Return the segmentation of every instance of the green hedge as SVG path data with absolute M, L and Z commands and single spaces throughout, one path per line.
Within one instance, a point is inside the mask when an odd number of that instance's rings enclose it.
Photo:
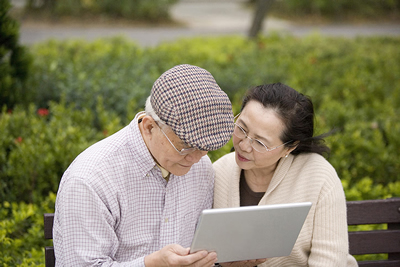
M 399 130 L 400 85 L 398 81 L 400 70 L 400 39 L 396 37 L 361 37 L 350 39 L 322 37 L 317 35 L 300 38 L 291 36 L 269 35 L 254 42 L 238 37 L 201 38 L 183 39 L 175 42 L 162 44 L 154 48 L 141 48 L 133 43 L 121 38 L 104 40 L 88 43 L 83 41 L 51 42 L 41 44 L 32 50 L 36 58 L 34 65 L 34 72 L 29 82 L 31 91 L 36 92 L 36 98 L 32 101 L 42 108 L 48 100 L 59 101 L 63 94 L 67 105 L 72 103 L 79 108 L 88 108 L 95 112 L 98 96 L 104 97 L 103 105 L 105 110 L 116 112 L 124 125 L 132 119 L 134 112 L 141 109 L 155 79 L 164 71 L 177 64 L 188 63 L 203 67 L 212 73 L 223 90 L 227 92 L 234 105 L 234 112 L 238 112 L 242 95 L 249 87 L 264 83 L 283 82 L 312 97 L 315 104 L 317 116 L 317 134 L 336 128 L 337 133 L 326 140 L 332 148 L 332 154 L 329 159 L 337 170 L 341 178 L 349 182 L 350 188 L 366 177 L 372 179 L 374 185 L 381 184 L 385 186 L 389 183 L 398 181 L 400 168 L 398 147 L 400 140 L 397 134 Z M 226 148 L 221 152 L 210 153 L 213 160 L 230 149 Z
M 307 20 L 307 16 L 316 16 L 338 20 L 346 19 L 350 18 L 357 19 L 361 18 L 370 20 L 373 19 L 398 19 L 400 16 L 400 2 L 395 0 L 382 0 L 378 1 L 372 0 L 366 0 L 362 1 L 356 0 L 337 0 L 333 1 L 327 0 L 284 0 L 280 1 L 275 1 L 271 11 L 274 15 L 278 16 L 291 17 L 296 16 Z
M 75 156 L 87 146 L 104 137 L 103 133 L 106 123 L 113 122 L 110 132 L 114 132 L 130 121 L 136 112 L 142 109 L 154 81 L 162 72 L 177 64 L 186 63 L 197 65 L 210 71 L 232 100 L 235 114 L 239 111 L 242 95 L 249 87 L 264 83 L 283 82 L 312 97 L 315 104 L 317 117 L 317 134 L 336 129 L 336 134 L 326 139 L 333 152 L 328 160 L 333 164 L 348 190 L 350 199 L 368 199 L 394 195 L 391 188 L 395 188 L 400 176 L 399 148 L 400 142 L 400 123 L 398 119 L 400 111 L 400 86 L 399 81 L 400 65 L 399 38 L 379 37 L 361 37 L 353 39 L 331 38 L 312 35 L 302 39 L 291 36 L 269 35 L 254 42 L 238 37 L 201 38 L 185 39 L 151 48 L 142 48 L 125 39 L 119 38 L 87 42 L 83 41 L 49 42 L 40 44 L 31 50 L 35 58 L 33 71 L 29 81 L 29 91 L 36 94 L 32 100 L 36 106 L 27 111 L 20 108 L 10 114 L 4 109 L 0 119 L 0 130 L 5 133 L 0 138 L 0 147 L 4 147 L 0 155 L 0 195 L 12 200 L 37 201 L 50 190 L 55 192 L 62 173 Z M 380 190 L 354 193 L 357 182 L 370 180 L 373 186 L 381 186 Z M 213 161 L 230 151 L 230 144 L 220 150 L 209 153 Z M 44 118 L 36 114 L 36 108 L 49 108 L 51 114 Z M 49 105 L 50 100 L 63 103 Z M 15 141 L 19 137 L 23 138 L 22 144 Z
M 61 176 L 68 166 L 79 153 L 92 144 L 113 133 L 122 127 L 119 119 L 114 113 L 103 111 L 100 100 L 96 115 L 88 109 L 77 109 L 73 106 L 66 107 L 63 103 L 59 104 L 51 103 L 49 109 L 36 109 L 32 104 L 28 110 L 17 108 L 11 112 L 4 109 L 0 116 L 0 171 L 0 199 L 6 200 L 10 202 L 17 201 L 22 201 L 39 204 L 43 198 L 50 192 L 56 192 Z
M 358 38 L 354 39 L 326 38 L 317 35 L 313 35 L 300 39 L 290 36 L 271 35 L 253 42 L 237 37 L 205 38 L 184 39 L 171 43 L 162 44 L 154 48 L 141 48 L 133 43 L 121 38 L 104 40 L 89 43 L 82 41 L 71 41 L 63 42 L 51 41 L 37 46 L 32 50 L 35 55 L 34 70 L 29 81 L 29 90 L 35 92 L 36 96 L 31 100 L 39 106 L 44 106 L 49 99 L 59 101 L 61 94 L 65 94 L 67 103 L 74 103 L 78 106 L 95 107 L 96 98 L 99 94 L 105 98 L 105 109 L 110 109 L 125 117 L 127 104 L 134 99 L 138 106 L 142 106 L 150 91 L 153 82 L 163 71 L 177 64 L 186 63 L 198 65 L 207 69 L 214 75 L 220 85 L 233 99 L 251 86 L 266 83 L 280 81 L 288 84 L 302 92 L 311 95 L 318 108 L 325 101 L 334 101 L 343 105 L 343 111 L 349 106 L 353 110 L 357 110 L 356 116 L 373 117 L 394 113 L 384 108 L 383 102 L 388 102 L 390 107 L 397 107 L 400 103 L 399 85 L 397 81 L 400 54 L 398 48 L 399 38 Z M 332 122 L 341 124 L 346 122 L 344 116 L 336 116 Z
M 116 114 L 104 109 L 100 100 L 95 113 L 86 108 L 78 109 L 74 106 L 65 106 L 64 102 L 59 104 L 51 103 L 49 109 L 36 109 L 33 105 L 27 110 L 17 108 L 10 113 L 4 109 L 0 116 L 0 131 L 5 134 L 0 135 L 0 198 L 11 202 L 20 201 L 39 204 L 43 198 L 50 192 L 56 192 L 62 174 L 75 157 L 87 147 L 122 128 L 124 125 Z M 382 132 L 372 124 L 354 122 L 335 135 L 327 138 L 328 145 L 332 148 L 332 154 L 329 160 L 337 170 L 345 189 L 348 200 L 374 199 L 400 196 L 400 182 L 397 178 L 400 167 L 397 159 L 399 138 L 398 131 L 389 132 L 392 128 L 399 129 L 400 123 L 394 119 L 387 121 L 386 128 L 388 132 L 386 137 L 382 139 Z M 209 152 L 209 157 L 214 161 L 231 150 L 232 145 L 231 140 L 227 145 L 216 151 Z M 235 102 L 235 109 L 239 109 L 239 104 Z M 322 121 L 322 116 L 317 116 L 318 121 Z
M 51 192 L 39 205 L 31 204 L 27 204 L 23 202 L 15 203 L 11 203 L 7 201 L 0 203 L 0 266 L 6 267 L 11 266 L 44 266 L 44 246 L 52 246 L 52 240 L 44 240 L 43 230 L 44 226 L 43 219 L 43 213 L 54 213 L 54 206 L 56 195 Z
M 53 212 L 55 192 L 63 172 L 75 157 L 88 146 L 124 127 L 142 107 L 155 79 L 164 71 L 177 64 L 186 63 L 197 65 L 210 71 L 232 100 L 235 113 L 239 112 L 241 99 L 245 91 L 250 87 L 264 83 L 283 82 L 310 96 L 315 102 L 317 134 L 336 129 L 336 133 L 325 140 L 332 149 L 329 160 L 336 169 L 342 181 L 348 200 L 374 199 L 400 196 L 400 164 L 399 160 L 400 134 L 400 85 L 399 81 L 400 65 L 400 38 L 376 37 L 346 39 L 322 37 L 314 34 L 301 39 L 291 36 L 270 35 L 252 42 L 240 37 L 201 38 L 185 39 L 151 48 L 142 48 L 131 42 L 121 38 L 86 42 L 82 41 L 46 42 L 33 47 L 34 65 L 26 91 L 32 103 L 28 110 L 20 106 L 10 110 L 4 107 L 0 115 L 0 198 L 4 200 L 0 208 L 0 256 L 3 266 L 31 266 L 43 264 L 43 254 L 42 215 L 44 211 Z M 208 153 L 213 161 L 228 152 L 232 146 L 230 141 L 224 148 Z
M 141 48 L 123 39 L 110 39 L 91 43 L 80 41 L 72 41 L 60 42 L 52 41 L 40 45 L 34 48 L 35 60 L 29 82 L 31 91 L 36 92 L 31 102 L 41 107 L 46 107 L 49 100 L 59 101 L 63 95 L 67 103 L 73 103 L 79 108 L 87 107 L 94 110 L 97 104 L 98 95 L 103 98 L 106 109 L 112 110 L 125 117 L 127 113 L 127 106 L 136 106 L 138 101 L 142 106 L 148 93 L 148 88 L 157 77 L 159 72 L 151 71 L 151 64 Z
M 96 15 L 94 16 L 121 18 L 154 22 L 166 21 L 170 20 L 169 10 L 173 4 L 177 2 L 177 0 L 121 0 L 117 1 L 109 0 L 58 0 L 45 0 L 41 1 L 29 0 L 26 3 L 26 9 L 31 12 L 34 11 L 38 11 L 47 12 L 55 18 L 61 16 L 71 16 L 79 18 L 91 16 Z

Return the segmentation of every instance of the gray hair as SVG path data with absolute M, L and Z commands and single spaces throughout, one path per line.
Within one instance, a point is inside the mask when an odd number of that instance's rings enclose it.
M 151 104 L 151 96 L 149 96 L 146 101 L 145 106 L 145 111 L 146 115 L 151 116 L 154 120 L 154 121 L 163 126 L 167 126 L 167 124 L 159 118 L 157 114 L 155 112 Z

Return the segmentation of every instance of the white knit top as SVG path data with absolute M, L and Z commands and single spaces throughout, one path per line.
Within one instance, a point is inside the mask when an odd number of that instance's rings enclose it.
M 290 155 L 280 161 L 269 186 L 259 205 L 302 202 L 313 202 L 312 206 L 290 256 L 271 258 L 259 266 L 310 266 L 327 267 L 358 266 L 356 260 L 348 253 L 348 232 L 346 212 L 346 200 L 341 182 L 331 164 L 320 155 L 313 153 L 309 153 L 296 156 Z M 233 207 L 240 206 L 239 187 L 240 174 L 241 170 L 235 161 L 235 152 L 222 157 L 213 164 L 216 174 L 214 192 L 214 208 Z

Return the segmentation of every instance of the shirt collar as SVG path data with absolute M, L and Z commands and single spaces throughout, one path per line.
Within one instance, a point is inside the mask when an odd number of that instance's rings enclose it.
M 168 180 L 170 173 L 170 172 L 157 163 L 156 164 L 159 168 L 161 171 L 163 178 Z
M 157 165 L 146 145 L 144 141 L 139 128 L 138 123 L 139 118 L 145 114 L 143 111 L 136 114 L 135 118 L 133 119 L 129 125 L 130 132 L 129 136 L 132 147 L 132 152 L 137 163 L 138 167 L 138 172 L 142 174 L 142 177 L 146 177 L 146 173 L 147 174 Z
M 146 145 L 140 132 L 138 124 L 139 120 L 143 118 L 146 115 L 144 111 L 137 113 L 134 119 L 130 124 L 130 126 L 133 131 L 134 138 L 133 139 L 134 147 L 133 151 L 140 167 L 143 171 L 144 178 L 150 170 L 156 166 L 161 170 L 162 177 L 168 181 L 170 174 L 170 172 L 157 163 L 151 154 Z

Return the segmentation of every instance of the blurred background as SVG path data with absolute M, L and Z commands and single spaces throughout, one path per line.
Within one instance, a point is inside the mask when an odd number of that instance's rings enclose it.
M 185 63 L 199 66 L 210 71 L 231 100 L 235 114 L 239 112 L 242 97 L 248 88 L 265 83 L 281 82 L 312 98 L 316 114 L 315 135 L 335 130 L 326 140 L 331 152 L 327 159 L 335 168 L 341 180 L 348 200 L 380 199 L 400 196 L 400 0 L 197 0 L 0 0 L 0 266 L 44 266 L 44 247 L 52 242 L 43 238 L 43 213 L 54 213 L 54 202 L 62 174 L 77 155 L 90 145 L 120 130 L 141 110 L 154 82 L 163 72 L 176 65 Z M 212 161 L 229 152 L 232 146 L 230 141 L 225 147 L 208 153 Z M 388 256 L 379 254 L 370 256 L 358 255 L 357 259 L 380 259 Z M 383 229 L 385 225 L 366 225 L 362 229 Z
M 63 39 L 70 38 L 80 38 L 91 40 L 101 37 L 123 35 L 142 45 L 149 46 L 187 36 L 211 36 L 233 34 L 245 36 L 274 31 L 290 33 L 297 36 L 302 36 L 315 32 L 327 35 L 352 37 L 358 35 L 400 35 L 399 18 L 399 1 L 394 0 L 368 1 L 361 1 L 355 0 L 347 1 L 265 0 L 260 1 L 252 0 L 163 0 L 141 1 L 137 0 L 119 1 L 96 1 L 90 0 L 80 1 L 40 0 L 11 0 L 15 13 L 21 22 L 21 42 L 26 45 L 51 38 Z

